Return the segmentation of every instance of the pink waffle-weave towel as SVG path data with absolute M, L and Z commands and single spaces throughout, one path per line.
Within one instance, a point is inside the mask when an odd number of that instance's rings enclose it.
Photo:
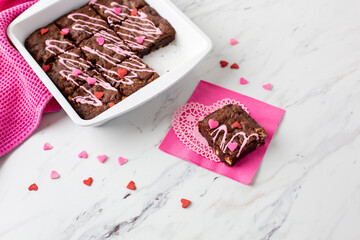
M 169 154 L 186 160 L 212 171 L 235 180 L 244 184 L 250 184 L 262 160 L 274 134 L 281 120 L 285 110 L 273 106 L 263 102 L 230 90 L 221 87 L 204 81 L 201 81 L 190 98 L 187 104 L 183 105 L 173 114 L 173 125 L 161 144 L 159 149 Z M 197 122 L 216 110 L 228 104 L 236 104 L 240 106 L 254 118 L 258 123 L 264 127 L 267 133 L 265 144 L 246 156 L 232 167 L 229 167 L 219 161 L 212 149 L 208 146 L 207 142 L 198 131 Z
M 13 46 L 10 42 L 6 33 L 8 25 L 19 15 L 38 1 L 14 0 L 0 0 L 0 157 L 13 149 L 29 137 L 38 126 L 43 112 L 51 112 L 60 110 L 61 108 L 28 64 L 17 50 Z

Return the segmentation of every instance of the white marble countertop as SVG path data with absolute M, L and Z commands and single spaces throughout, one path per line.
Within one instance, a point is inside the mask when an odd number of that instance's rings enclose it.
M 360 133 L 360 2 L 351 0 L 271 0 L 246 1 L 234 0 L 214 1 L 210 0 L 192 1 L 174 0 L 175 4 L 201 28 L 213 40 L 214 50 L 180 82 L 165 93 L 145 105 L 98 128 L 85 128 L 74 125 L 63 111 L 45 115 L 38 129 L 28 140 L 0 160 L 0 239 L 53 239 L 246 239 L 360 239 Z M 251 186 L 244 185 L 161 152 L 158 147 L 171 125 L 171 114 L 188 99 L 200 79 L 220 85 L 285 109 L 286 113 Z M 221 69 L 218 62 L 223 59 L 240 64 L 240 70 Z M 103 166 L 95 159 L 98 154 L 107 154 L 110 158 Z M 130 179 L 136 182 L 138 189 L 134 192 L 125 188 Z M 186 209 L 181 208 L 180 198 L 190 199 L 193 203 Z M 50 180 L 49 172 L 54 169 L 60 173 L 61 179 Z M 117 162 L 117 156 L 127 157 L 130 162 L 120 167 Z M 28 192 L 27 187 L 35 181 L 39 187 L 38 192 Z M 90 176 L 94 178 L 93 186 L 87 187 L 81 181 Z M 89 159 L 78 159 L 77 154 L 84 149 L 88 151 Z M 266 91 L 260 86 L 268 82 L 273 83 L 273 91 Z M 44 142 L 49 142 L 55 147 L 50 151 L 42 151 Z M 240 41 L 234 48 L 228 44 L 232 36 Z M 249 85 L 238 84 L 240 76 L 249 79 Z

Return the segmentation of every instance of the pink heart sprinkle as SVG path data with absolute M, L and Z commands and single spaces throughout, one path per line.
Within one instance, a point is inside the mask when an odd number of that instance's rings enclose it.
M 232 38 L 230 40 L 230 45 L 233 45 L 231 46 L 238 44 L 238 41 L 236 39 Z
M 122 157 L 118 157 L 118 162 L 121 166 L 122 165 L 128 162 L 128 159 Z
M 118 7 L 114 7 L 113 9 L 116 14 L 120 14 L 122 11 L 122 9 Z
M 56 179 L 60 177 L 61 176 L 57 173 L 59 172 L 56 172 L 54 169 L 52 172 L 51 170 L 50 177 L 52 179 Z
M 43 149 L 46 150 L 50 150 L 54 147 L 49 144 L 50 143 L 45 143 Z
M 272 86 L 269 82 L 268 84 L 264 84 L 262 87 L 266 90 L 270 91 L 272 88 Z
M 97 159 L 102 163 L 104 163 L 106 161 L 107 157 L 106 155 L 101 155 L 97 156 Z
M 95 4 L 97 1 L 98 0 L 90 0 L 89 4 Z
M 96 40 L 100 46 L 103 46 L 105 41 L 105 39 L 101 37 L 97 38 L 96 39 Z
M 240 84 L 247 84 L 248 82 L 245 78 L 241 77 L 240 80 Z
M 140 44 L 142 44 L 144 42 L 145 38 L 144 36 L 138 36 L 140 37 L 136 37 L 137 42 Z
M 86 80 L 89 85 L 92 85 L 96 83 L 96 79 L 94 78 L 88 77 Z
M 232 152 L 234 152 L 238 145 L 238 143 L 236 142 L 229 142 L 227 146 L 230 150 Z
M 73 69 L 72 71 L 72 75 L 77 76 L 83 73 L 82 72 L 82 71 L 78 69 Z
M 84 159 L 88 158 L 88 155 L 86 151 L 83 151 L 79 153 L 78 157 L 81 158 L 86 158 Z
M 209 123 L 209 125 L 210 129 L 211 129 L 215 128 L 219 126 L 219 122 L 215 121 L 212 119 L 210 119 L 208 123 Z
M 66 35 L 69 34 L 70 30 L 69 28 L 65 28 L 61 29 L 61 31 L 62 32 Z

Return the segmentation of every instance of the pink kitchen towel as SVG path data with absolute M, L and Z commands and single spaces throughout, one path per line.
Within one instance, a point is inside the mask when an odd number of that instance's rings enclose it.
M 39 124 L 43 112 L 51 112 L 60 110 L 61 108 L 34 72 L 21 55 L 13 46 L 9 40 L 6 33 L 8 25 L 19 15 L 38 1 L 14 0 L 0 0 L 0 157 L 16 147 L 31 135 Z
M 161 144 L 159 149 L 169 154 L 189 161 L 207 169 L 235 180 L 241 183 L 249 185 L 251 182 L 260 164 L 285 111 L 284 110 L 255 99 L 201 80 L 200 82 L 186 105 L 181 106 L 173 115 L 173 125 Z M 249 154 L 232 167 L 227 166 L 219 161 L 219 160 L 207 143 L 197 130 L 197 122 L 210 113 L 230 103 L 239 105 L 253 117 L 258 123 L 264 127 L 267 133 L 266 143 L 255 151 Z

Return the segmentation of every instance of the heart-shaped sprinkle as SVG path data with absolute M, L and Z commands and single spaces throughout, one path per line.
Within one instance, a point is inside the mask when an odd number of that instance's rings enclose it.
M 122 9 L 118 7 L 114 7 L 113 10 L 116 14 L 120 14 L 122 11 Z
M 246 84 L 249 82 L 245 79 L 245 78 L 241 77 L 240 80 L 240 84 L 243 84 L 241 85 Z
M 229 67 L 232 69 L 239 69 L 239 65 L 236 63 L 233 64 Z
M 229 63 L 227 61 L 223 60 L 222 61 L 221 59 L 220 64 L 222 68 L 226 67 Z
M 96 40 L 100 46 L 103 46 L 105 42 L 105 39 L 101 37 L 97 38 L 96 39 Z
M 108 104 L 109 108 L 113 107 L 115 104 L 112 102 L 111 102 Z
M 88 177 L 90 178 L 83 180 L 83 183 L 88 186 L 92 186 L 91 185 L 93 181 L 93 178 L 92 177 Z
M 48 28 L 42 28 L 40 31 L 41 35 L 47 34 L 46 33 L 50 30 Z
M 60 177 L 61 176 L 57 173 L 59 172 L 56 172 L 54 169 L 52 172 L 51 170 L 50 177 L 52 179 L 56 179 Z
M 38 186 L 34 183 L 32 184 L 28 187 L 29 192 L 30 191 L 37 191 L 38 190 Z
M 131 16 L 135 16 L 138 12 L 138 10 L 137 9 L 133 9 L 131 13 Z
M 80 158 L 86 158 L 84 159 L 88 158 L 88 155 L 86 151 L 83 151 L 79 153 L 78 156 Z
M 49 144 L 50 143 L 45 143 L 43 147 L 43 148 L 46 152 L 46 150 L 50 150 L 54 147 Z
M 128 162 L 128 159 L 122 157 L 118 157 L 118 162 L 121 166 L 122 165 Z
M 145 36 L 138 36 L 140 37 L 136 37 L 136 41 L 140 44 L 142 44 L 144 42 L 145 38 Z
M 128 189 L 132 190 L 136 190 L 136 187 L 134 182 L 132 181 L 130 181 L 127 186 Z
M 42 65 L 42 68 L 45 73 L 49 71 L 50 69 L 50 65 Z
M 211 118 L 208 122 L 210 129 L 213 129 L 219 126 L 219 122 L 216 121 L 212 119 Z
M 234 152 L 238 145 L 238 143 L 236 142 L 229 142 L 227 146 L 231 152 Z
M 118 75 L 120 79 L 124 78 L 128 71 L 126 68 L 119 68 L 117 72 L 118 72 Z
M 233 45 L 231 46 L 238 44 L 238 41 L 236 39 L 232 38 L 230 40 L 230 45 Z
M 82 71 L 78 69 L 73 69 L 72 71 L 72 75 L 77 76 L 83 73 L 82 72 Z
M 181 199 L 182 207 L 182 208 L 186 208 L 190 205 L 191 201 L 183 198 Z
M 104 163 L 106 161 L 107 157 L 106 155 L 99 155 L 98 157 L 97 155 L 97 160 L 98 158 L 99 162 Z
M 270 91 L 272 88 L 272 86 L 269 82 L 268 84 L 264 84 L 262 87 L 266 90 Z
M 104 93 L 102 92 L 94 92 L 94 95 L 97 99 L 101 99 L 103 97 Z
M 62 30 L 61 28 L 60 34 L 64 35 L 68 35 L 70 31 L 70 29 L 68 28 L 63 28 Z
M 96 83 L 96 79 L 94 78 L 88 77 L 86 80 L 89 85 L 94 85 Z
M 237 128 L 241 129 L 242 127 L 239 122 L 235 121 L 237 122 L 233 123 L 233 125 L 231 125 L 235 128 Z

